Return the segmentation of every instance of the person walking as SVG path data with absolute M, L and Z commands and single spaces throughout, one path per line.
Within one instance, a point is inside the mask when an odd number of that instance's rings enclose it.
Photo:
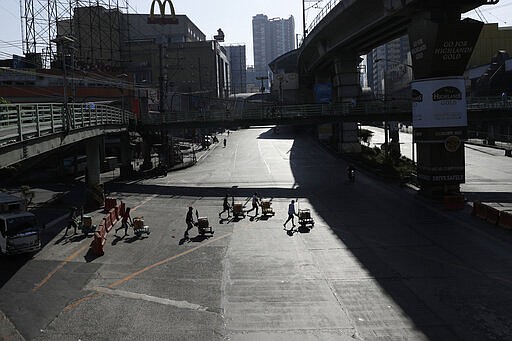
M 256 210 L 256 212 L 255 216 L 259 215 L 258 214 L 258 212 L 259 200 L 256 192 L 255 192 L 252 197 L 251 202 L 252 200 L 252 208 L 246 212 L 248 213 L 254 210 Z
M 188 211 L 186 215 L 186 220 L 187 228 L 184 235 L 186 239 L 189 236 L 188 231 L 193 228 L 194 224 L 193 213 L 193 208 L 190 206 L 189 205 Z
M 230 207 L 228 201 L 228 194 L 226 194 L 223 200 L 223 212 L 222 210 L 219 214 L 219 218 L 221 218 L 221 214 L 225 212 L 229 213 L 228 214 L 228 219 L 230 216 Z
M 291 200 L 291 202 L 288 207 L 288 218 L 283 225 L 286 230 L 286 225 L 291 219 L 292 223 L 292 228 L 296 227 L 295 226 L 294 221 L 294 216 L 298 214 L 295 211 L 295 200 Z
M 130 207 L 127 207 L 122 219 L 121 224 L 121 226 L 115 230 L 115 233 L 117 233 L 117 231 L 123 229 L 124 227 L 125 232 L 124 236 L 128 236 L 128 227 L 133 224 L 130 214 Z M 128 223 L 129 220 L 130 224 L 130 225 Z
M 226 147 L 227 141 L 225 137 L 223 140 L 223 146 Z
M 72 207 L 70 210 L 70 219 L 65 231 L 65 236 L 67 236 L 68 231 L 72 226 L 74 230 L 74 234 L 78 233 L 77 232 L 77 228 L 79 228 L 79 224 L 81 224 L 83 219 L 83 208 L 80 209 L 80 212 L 77 207 Z

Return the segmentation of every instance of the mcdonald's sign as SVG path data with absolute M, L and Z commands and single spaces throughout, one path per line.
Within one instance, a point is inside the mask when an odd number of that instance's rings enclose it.
M 178 20 L 175 13 L 174 7 L 171 0 L 153 0 L 151 5 L 150 14 L 147 20 L 148 24 L 158 24 L 162 25 L 171 24 L 178 24 Z M 157 3 L 160 10 L 160 15 L 155 16 L 154 10 L 156 5 Z M 169 5 L 170 11 L 170 15 L 165 14 L 167 2 Z

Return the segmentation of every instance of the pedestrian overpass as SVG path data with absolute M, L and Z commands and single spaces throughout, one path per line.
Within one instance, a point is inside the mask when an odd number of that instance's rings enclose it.
M 93 105 L 85 103 L 70 104 L 68 112 L 60 103 L 19 104 L 0 105 L 0 169 L 61 147 L 103 135 L 128 131 L 129 124 L 143 131 L 169 131 L 176 128 L 234 127 L 272 125 L 316 125 L 328 123 L 349 122 L 366 123 L 389 121 L 412 122 L 412 102 L 408 100 L 395 100 L 393 101 L 368 101 L 355 104 L 348 103 L 287 105 L 278 105 L 254 103 L 235 111 L 218 110 L 194 112 L 172 112 L 164 114 L 153 112 L 143 115 L 137 122 L 133 113 L 106 105 Z M 512 100 L 504 101 L 497 97 L 468 98 L 468 121 L 474 123 L 495 120 L 512 120 Z

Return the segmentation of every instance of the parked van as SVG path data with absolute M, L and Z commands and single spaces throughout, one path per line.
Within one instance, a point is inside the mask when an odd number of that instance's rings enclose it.
M 87 166 L 87 156 L 85 155 L 78 155 L 80 156 L 72 157 L 68 157 L 64 159 L 63 160 L 63 166 L 64 174 L 67 175 L 71 175 L 76 176 L 84 173 Z
M 40 227 L 37 222 L 36 216 L 26 210 L 25 203 L 23 199 L 0 192 L 0 253 L 7 254 L 16 254 L 34 252 L 41 250 L 40 231 Z

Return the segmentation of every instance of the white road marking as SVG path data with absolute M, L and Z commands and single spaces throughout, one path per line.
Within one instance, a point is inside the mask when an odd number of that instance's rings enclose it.
M 102 287 L 95 287 L 94 290 L 98 292 L 110 295 L 119 296 L 123 297 L 137 300 L 141 300 L 172 306 L 179 308 L 186 309 L 202 311 L 207 311 L 208 308 L 200 305 L 184 301 L 177 301 L 148 295 L 113 289 Z
M 259 153 L 267 168 L 269 175 L 271 175 L 272 174 L 270 169 L 269 165 L 265 159 L 265 158 L 262 157 L 262 153 L 260 145 L 260 140 L 257 141 L 257 142 Z

